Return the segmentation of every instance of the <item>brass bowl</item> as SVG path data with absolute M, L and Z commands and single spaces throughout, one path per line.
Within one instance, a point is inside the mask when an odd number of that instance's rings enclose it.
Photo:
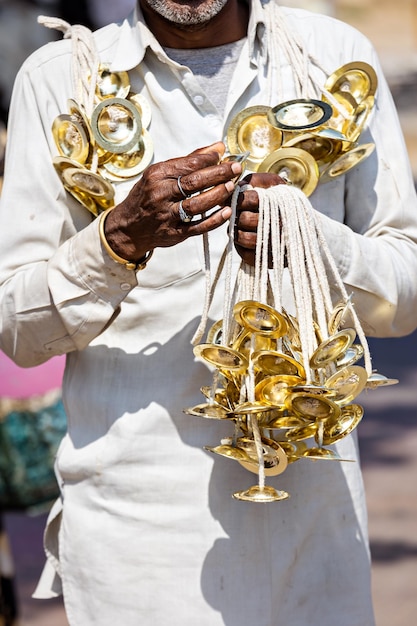
M 63 170 L 62 175 L 62 179 L 65 187 L 77 190 L 80 190 L 94 198 L 99 204 L 108 208 L 114 205 L 114 187 L 100 176 L 84 168 L 74 168 L 68 167 Z
M 246 371 L 248 367 L 248 361 L 244 356 L 231 348 L 214 344 L 199 344 L 193 348 L 194 355 L 204 360 L 218 368 L 225 371 L 232 371 L 236 373 L 242 373 Z
M 313 193 L 317 186 L 319 179 L 319 168 L 317 163 L 313 156 L 306 151 L 299 148 L 283 147 L 270 154 L 259 166 L 258 171 L 274 173 L 278 175 L 288 183 L 302 190 L 307 197 Z
M 288 459 L 286 454 L 282 447 L 273 440 L 264 438 L 262 440 L 262 447 L 264 467 L 265 476 L 275 476 L 284 472 L 288 464 Z M 244 450 L 249 458 L 247 459 L 239 460 L 240 465 L 249 471 L 257 474 L 259 470 L 259 461 L 254 440 L 247 438 L 239 438 L 236 443 L 237 447 Z
M 375 99 L 374 96 L 367 96 L 358 106 L 349 120 L 347 120 L 343 127 L 346 137 L 352 142 L 357 142 L 366 125 L 368 119 L 374 104 Z
M 189 415 L 211 419 L 219 420 L 230 419 L 228 409 L 221 405 L 215 402 L 213 403 L 208 402 L 194 406 L 189 408 L 183 409 L 184 413 Z
M 148 129 L 152 118 L 152 110 L 149 102 L 143 95 L 139 94 L 134 94 L 129 96 L 129 100 L 136 106 L 140 114 L 141 118 L 142 128 Z
M 336 419 L 342 409 L 332 400 L 325 396 L 320 395 L 316 395 L 312 393 L 291 393 L 286 400 L 286 405 L 289 411 L 302 418 L 312 421 L 323 421 L 331 418 Z
M 85 163 L 89 154 L 90 144 L 85 130 L 82 124 L 71 116 L 66 114 L 63 114 L 56 117 L 52 125 L 52 132 L 54 140 L 60 155 L 71 159 L 81 164 Z
M 100 65 L 97 78 L 96 91 L 96 96 L 100 101 L 115 97 L 124 98 L 129 94 L 130 88 L 129 74 L 125 71 L 112 72 L 107 67 Z
M 283 148 L 289 148 L 294 147 L 308 152 L 315 160 L 320 167 L 337 157 L 343 150 L 347 139 L 340 133 L 333 130 L 332 133 L 328 132 L 327 133 L 319 131 L 315 134 L 314 132 L 298 134 L 290 138 L 283 143 Z
M 400 381 L 397 379 L 389 378 L 375 371 L 368 377 L 368 379 L 366 384 L 366 388 L 374 389 L 380 386 L 386 386 L 396 384 Z
M 325 445 L 330 445 L 335 443 L 350 434 L 358 425 L 363 417 L 364 411 L 360 405 L 355 404 L 351 404 L 342 408 L 340 416 L 335 420 L 330 420 L 325 423 L 323 431 L 323 439 L 322 443 Z
M 143 129 L 139 142 L 130 150 L 121 154 L 114 154 L 109 160 L 104 163 L 104 170 L 120 179 L 126 179 L 135 177 L 142 173 L 150 163 L 153 157 L 153 143 L 149 132 Z
M 117 154 L 131 150 L 139 143 L 142 131 L 142 126 L 140 114 L 136 106 L 128 100 L 120 98 L 107 98 L 99 103 L 93 111 L 91 118 L 91 126 L 93 135 L 98 145 L 107 151 Z
M 238 500 L 257 503 L 266 503 L 283 500 L 289 498 L 289 494 L 287 492 L 280 490 L 276 490 L 275 488 L 265 485 L 263 488 L 258 485 L 251 487 L 247 490 L 234 493 L 233 498 Z
M 333 111 L 331 106 L 324 101 L 312 99 L 297 99 L 282 103 L 270 109 L 268 116 L 269 122 L 274 126 L 282 130 L 292 132 L 310 130 L 322 126 L 331 118 Z
M 270 109 L 268 106 L 256 105 L 245 109 L 240 112 L 232 119 L 227 132 L 227 142 L 230 152 L 249 152 L 247 159 L 247 168 L 257 171 L 259 165 L 267 155 L 279 148 L 282 142 L 282 132 L 270 123 L 268 116 Z
M 264 377 L 255 387 L 255 396 L 260 402 L 270 406 L 285 408 L 285 403 L 288 396 L 291 392 L 293 386 L 302 380 L 298 376 L 278 375 L 273 375 Z
M 329 389 L 333 389 L 336 393 L 336 396 L 332 399 L 338 404 L 343 405 L 348 404 L 354 400 L 362 391 L 365 387 L 368 379 L 367 373 L 364 367 L 353 365 L 349 365 L 339 370 L 328 378 L 325 383 Z
M 321 368 L 326 366 L 331 363 L 335 362 L 345 354 L 347 350 L 352 344 L 356 336 L 355 330 L 351 329 L 344 329 L 333 335 L 319 345 L 310 358 L 310 366 L 314 368 Z
M 269 350 L 261 350 L 253 353 L 251 358 L 254 368 L 261 371 L 264 375 L 285 375 L 295 377 L 300 384 L 305 378 L 305 371 L 303 365 L 294 358 L 286 354 L 280 352 Z
M 236 303 L 233 309 L 233 314 L 235 319 L 242 327 L 247 329 L 254 333 L 270 336 L 275 338 L 280 337 L 286 334 L 288 328 L 287 323 L 283 315 L 268 305 L 256 301 L 248 300 Z
M 322 172 L 320 176 L 320 182 L 324 183 L 332 181 L 335 178 L 345 174 L 371 155 L 375 148 L 375 144 L 371 143 L 358 145 L 340 156 L 333 162 L 328 165 Z
M 355 61 L 346 64 L 342 66 L 329 76 L 324 85 L 325 90 L 333 94 L 344 93 L 350 94 L 358 104 L 371 95 L 375 95 L 377 89 L 378 81 L 376 73 L 372 66 L 364 62 Z

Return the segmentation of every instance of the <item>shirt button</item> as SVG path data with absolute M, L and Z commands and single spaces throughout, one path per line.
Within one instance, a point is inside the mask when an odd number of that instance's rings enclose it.
M 221 126 L 221 122 L 217 116 L 213 115 L 209 114 L 211 115 L 207 115 L 206 118 L 208 125 L 212 127 L 217 127 Z
M 124 283 L 120 284 L 121 291 L 129 291 L 131 289 L 131 285 L 128 283 Z
M 204 101 L 204 97 L 200 95 L 196 95 L 194 98 L 194 103 L 197 105 L 202 105 Z

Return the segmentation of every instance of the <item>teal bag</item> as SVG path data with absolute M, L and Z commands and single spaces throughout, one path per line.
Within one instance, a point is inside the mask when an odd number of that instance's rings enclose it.
M 54 470 L 55 457 L 59 445 L 66 432 L 67 422 L 63 405 L 61 399 L 54 400 L 53 404 L 36 409 L 29 408 L 21 410 L 17 407 L 0 418 L 0 511 L 12 511 L 45 508 L 53 502 L 59 495 L 59 489 Z

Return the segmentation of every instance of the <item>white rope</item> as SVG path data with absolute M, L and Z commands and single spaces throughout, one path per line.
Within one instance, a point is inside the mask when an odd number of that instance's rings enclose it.
M 231 325 L 232 310 L 234 299 L 232 279 L 233 254 L 234 250 L 234 232 L 236 220 L 238 198 L 241 189 L 246 189 L 247 186 L 240 187 L 236 185 L 231 201 L 232 214 L 230 219 L 228 235 L 228 241 L 221 257 L 215 276 L 213 283 L 211 283 L 211 276 L 209 246 L 208 234 L 203 236 L 206 284 L 205 298 L 202 315 L 199 325 L 191 341 L 193 345 L 199 343 L 206 329 L 211 305 L 218 282 L 225 267 L 226 267 L 225 285 L 223 313 L 222 338 L 222 342 L 227 346 L 230 340 L 232 330 Z
M 372 374 L 372 366 L 370 353 L 367 339 L 350 297 L 340 276 L 326 240 L 320 226 L 319 222 L 320 218 L 318 214 L 313 214 L 316 223 L 318 240 L 323 256 L 327 263 L 329 269 L 333 276 L 337 286 L 340 291 L 342 297 L 341 299 L 346 303 L 346 307 L 352 318 L 353 324 L 361 344 L 364 351 L 364 362 L 368 377 Z
M 268 265 L 270 230 L 271 216 L 269 211 L 260 210 L 258 223 L 257 236 L 259 239 L 259 245 L 256 246 L 255 257 L 254 292 L 252 295 L 253 299 L 257 301 L 266 302 L 268 281 Z
M 207 324 L 212 295 L 211 272 L 211 266 L 210 251 L 208 233 L 204 233 L 203 236 L 204 262 L 205 286 L 205 295 L 203 312 L 200 323 L 192 339 L 191 343 L 194 345 L 200 341 L 204 333 Z
M 232 296 L 233 292 L 232 277 L 233 258 L 234 248 L 234 241 L 237 213 L 237 204 L 240 192 L 240 188 L 237 184 L 232 195 L 231 204 L 232 212 L 229 225 L 227 249 L 226 264 L 225 289 L 224 294 L 223 319 L 223 340 L 226 344 L 230 341 L 232 330 L 232 318 L 233 300 Z
M 322 338 L 327 338 L 327 321 L 332 309 L 332 304 L 328 280 L 319 245 L 318 244 L 317 227 L 314 217 L 314 213 L 311 205 L 303 193 L 299 190 L 291 189 L 298 197 L 297 201 L 300 205 L 299 225 L 302 230 L 302 237 L 305 244 L 310 253 L 305 256 L 306 267 L 309 277 L 309 281 L 314 303 L 316 319 Z
M 259 216 L 258 233 L 254 268 L 242 261 L 233 286 L 231 268 L 234 243 L 234 229 L 238 197 L 242 190 L 237 188 L 232 197 L 232 215 L 228 243 L 216 276 L 216 285 L 224 264 L 226 269 L 222 343 L 230 346 L 232 333 L 238 328 L 233 319 L 233 305 L 242 300 L 255 300 L 273 306 L 277 311 L 282 311 L 282 290 L 284 269 L 288 271 L 293 292 L 303 365 L 305 370 L 307 383 L 312 383 L 312 374 L 309 362 L 312 354 L 318 346 L 319 341 L 328 337 L 328 321 L 333 309 L 329 282 L 339 290 L 341 298 L 351 314 L 356 332 L 364 349 L 365 367 L 369 376 L 372 372 L 369 350 L 365 335 L 353 307 L 321 229 L 319 217 L 302 191 L 289 185 L 280 185 L 267 189 L 256 189 L 259 197 Z M 250 380 L 246 380 L 246 396 L 250 400 L 251 390 Z M 212 286 L 205 310 L 209 307 L 215 290 Z M 272 268 L 268 271 L 268 266 L 272 261 Z
M 72 49 L 72 77 L 74 97 L 78 104 L 82 105 L 88 117 L 90 117 L 93 111 L 95 102 L 95 96 L 99 65 L 99 57 L 92 31 L 83 25 L 71 25 L 67 22 L 59 18 L 43 16 L 38 16 L 38 23 L 42 24 L 47 28 L 59 30 L 63 33 L 65 39 L 71 39 L 73 44 Z
M 307 383 L 311 382 L 309 359 L 316 346 L 314 331 L 314 314 L 311 291 L 306 268 L 306 256 L 308 252 L 302 237 L 302 231 L 298 228 L 301 216 L 298 203 L 293 201 L 292 188 L 282 185 L 282 189 L 274 187 L 274 194 L 279 205 L 281 222 L 283 243 L 286 249 L 287 257 L 287 265 L 291 280 L 293 291 L 297 318 L 299 325 L 299 334 L 303 364 L 306 374 Z
M 278 204 L 282 232 L 281 253 L 285 247 L 288 267 L 291 279 L 296 307 L 304 365 L 307 366 L 307 356 L 311 354 L 317 344 L 317 338 L 314 329 L 316 324 L 324 340 L 328 335 L 328 320 L 333 308 L 329 284 L 333 282 L 352 318 L 354 327 L 364 351 L 365 368 L 369 377 L 372 372 L 371 360 L 368 343 L 359 319 L 337 268 L 322 230 L 319 216 L 303 193 L 295 187 L 281 185 L 266 190 L 258 191 L 263 198 L 263 210 L 265 210 L 265 200 L 268 196 L 275 213 Z M 272 239 L 273 251 L 276 237 Z M 276 225 L 277 221 L 276 216 L 272 223 Z M 273 254 L 274 260 L 277 254 Z M 282 262 L 279 266 L 281 271 Z
M 294 85 L 296 98 L 306 98 L 316 96 L 322 92 L 322 84 L 315 77 L 312 71 L 313 65 L 327 77 L 329 73 L 314 56 L 309 53 L 308 48 L 299 37 L 295 29 L 289 27 L 286 17 L 280 6 L 272 1 L 264 5 L 269 41 L 270 66 L 268 79 L 271 84 L 272 77 L 278 87 L 278 97 L 282 96 L 282 80 L 279 69 L 279 59 L 276 51 L 281 48 L 293 72 Z M 272 75 L 276 72 L 279 81 Z M 274 42 L 278 40 L 278 45 Z

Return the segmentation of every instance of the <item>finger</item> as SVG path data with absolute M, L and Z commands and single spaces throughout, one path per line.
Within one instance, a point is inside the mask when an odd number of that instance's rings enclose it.
M 217 165 L 198 169 L 188 173 L 184 173 L 180 174 L 180 184 L 182 189 L 186 195 L 191 196 L 225 183 L 234 179 L 241 173 L 242 167 L 240 163 L 234 162 L 225 162 Z M 178 196 L 178 192 L 183 195 L 178 185 L 178 176 L 174 184 L 174 196 Z M 217 203 L 215 202 L 210 205 L 210 195 L 206 197 L 206 208 L 213 206 Z M 215 193 L 211 195 L 216 195 L 216 191 Z
M 184 224 L 187 234 L 187 236 L 197 236 L 211 231 L 221 226 L 229 220 L 232 212 L 230 207 L 224 207 L 214 212 L 207 217 L 202 219 Z
M 155 204 L 160 205 L 167 201 L 179 200 L 185 196 L 191 195 L 207 188 L 231 180 L 240 170 L 240 165 L 225 163 L 217 166 L 218 153 L 210 153 L 178 158 L 153 164 L 146 168 L 141 179 L 133 189 L 140 193 L 141 189 L 146 189 L 151 192 Z M 180 178 L 181 189 L 178 183 L 178 178 Z
M 259 198 L 258 193 L 254 190 L 246 190 L 239 194 L 238 201 L 237 205 L 238 211 L 249 211 L 258 212 L 259 208 Z
M 243 231 L 253 232 L 257 232 L 258 225 L 259 221 L 259 213 L 250 211 L 244 211 L 239 214 L 236 223 L 236 232 Z
M 194 217 L 205 213 L 211 209 L 225 205 L 229 199 L 233 191 L 235 186 L 232 181 L 227 181 L 226 183 L 213 187 L 207 191 L 195 195 L 182 200 L 182 206 L 186 213 Z
M 143 178 L 147 181 L 149 185 L 154 186 L 163 194 L 167 191 L 173 197 L 184 197 L 177 183 L 178 177 L 181 177 L 181 184 L 186 194 L 190 194 L 194 192 L 187 187 L 184 181 L 184 176 L 206 168 L 212 167 L 217 165 L 219 161 L 219 154 L 214 151 L 203 153 L 195 153 L 184 157 L 180 157 L 157 163 L 151 165 L 144 171 Z M 223 182 L 228 179 L 226 177 Z
M 265 172 L 257 172 L 246 175 L 240 182 L 241 185 L 249 184 L 253 187 L 267 188 L 281 184 L 286 184 L 286 181 L 277 174 L 273 173 Z
M 254 251 L 256 249 L 257 241 L 257 237 L 256 232 L 242 231 L 240 230 L 235 233 L 235 245 L 250 250 Z
M 225 150 L 225 144 L 222 142 L 217 142 L 205 147 L 199 148 L 192 152 L 191 154 L 195 154 L 195 153 L 199 154 L 212 152 L 216 152 L 219 156 L 219 160 L 220 162 L 220 158 L 224 156 Z
M 191 172 L 220 163 L 221 158 L 226 150 L 223 142 L 217 142 L 208 146 L 202 147 L 195 150 L 186 156 L 173 158 L 161 163 L 160 166 L 167 170 L 165 175 L 172 176 L 179 175 Z M 173 172 L 169 172 L 172 168 Z

